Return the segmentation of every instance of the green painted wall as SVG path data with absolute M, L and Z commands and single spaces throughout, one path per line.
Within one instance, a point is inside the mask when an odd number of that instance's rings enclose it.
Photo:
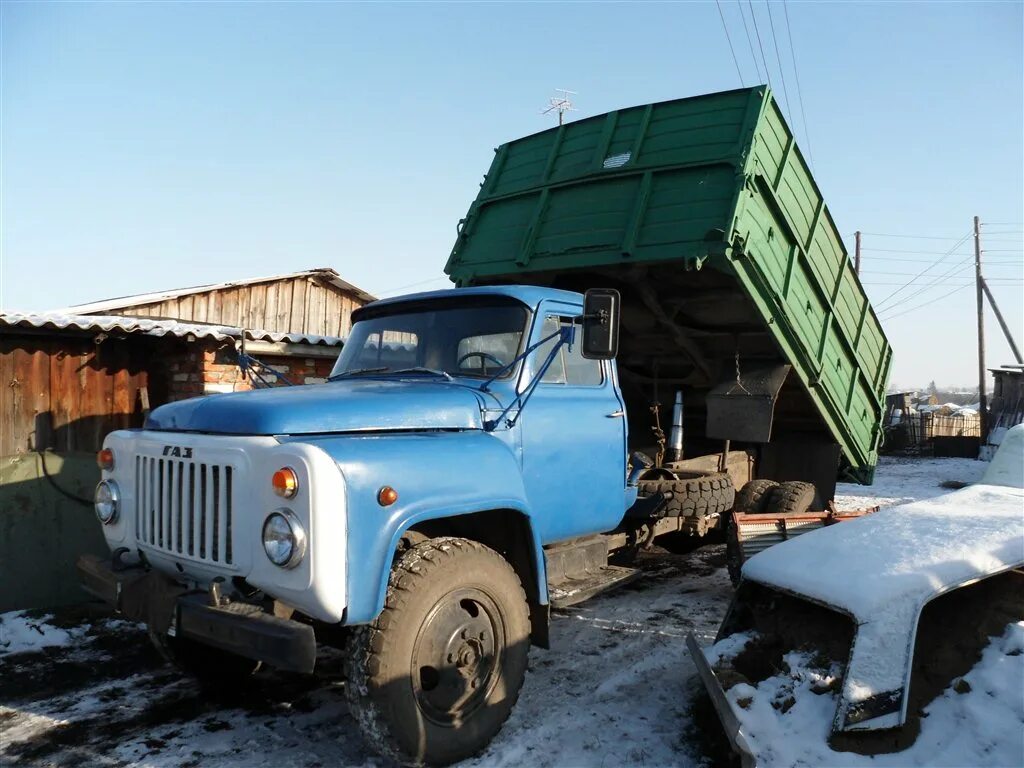
M 46 608 L 85 601 L 88 597 L 78 584 L 74 563 L 80 554 L 91 552 L 102 555 L 109 553 L 91 505 L 74 499 L 70 495 L 89 500 L 100 477 L 93 452 L 59 454 L 30 452 L 0 457 L 0 612 L 19 609 Z

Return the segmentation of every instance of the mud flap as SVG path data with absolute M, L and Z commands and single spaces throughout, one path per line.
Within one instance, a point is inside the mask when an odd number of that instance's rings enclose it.
M 693 660 L 705 689 L 709 695 L 730 744 L 739 757 L 742 768 L 756 768 L 756 759 L 742 731 L 740 722 L 733 711 L 723 688 L 714 673 L 694 635 L 689 633 L 686 639 L 687 648 Z

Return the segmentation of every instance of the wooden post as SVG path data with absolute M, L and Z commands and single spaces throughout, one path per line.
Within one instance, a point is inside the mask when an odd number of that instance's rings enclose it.
M 980 225 L 979 216 L 974 216 L 974 232 L 977 320 L 979 395 L 979 429 L 981 446 L 986 444 L 987 432 L 987 401 L 984 328 L 984 300 L 980 240 Z
M 860 274 L 861 260 L 861 231 L 855 231 L 855 250 L 854 267 L 855 271 L 858 275 Z

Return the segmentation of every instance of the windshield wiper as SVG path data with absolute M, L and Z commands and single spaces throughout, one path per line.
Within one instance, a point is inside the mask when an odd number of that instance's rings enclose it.
M 363 375 L 365 374 L 385 372 L 391 370 L 386 366 L 382 367 L 373 367 L 348 370 L 328 377 L 327 381 L 333 381 L 343 377 Z
M 453 380 L 453 377 L 447 372 L 443 370 L 417 366 L 393 371 L 391 372 L 396 374 L 413 373 L 426 373 L 441 376 L 448 380 Z

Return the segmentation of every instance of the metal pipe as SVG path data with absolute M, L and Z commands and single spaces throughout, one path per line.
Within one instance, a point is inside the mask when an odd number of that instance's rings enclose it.
M 670 437 L 673 461 L 680 461 L 683 457 L 683 395 L 681 390 L 677 390 L 673 410 L 673 416 Z

